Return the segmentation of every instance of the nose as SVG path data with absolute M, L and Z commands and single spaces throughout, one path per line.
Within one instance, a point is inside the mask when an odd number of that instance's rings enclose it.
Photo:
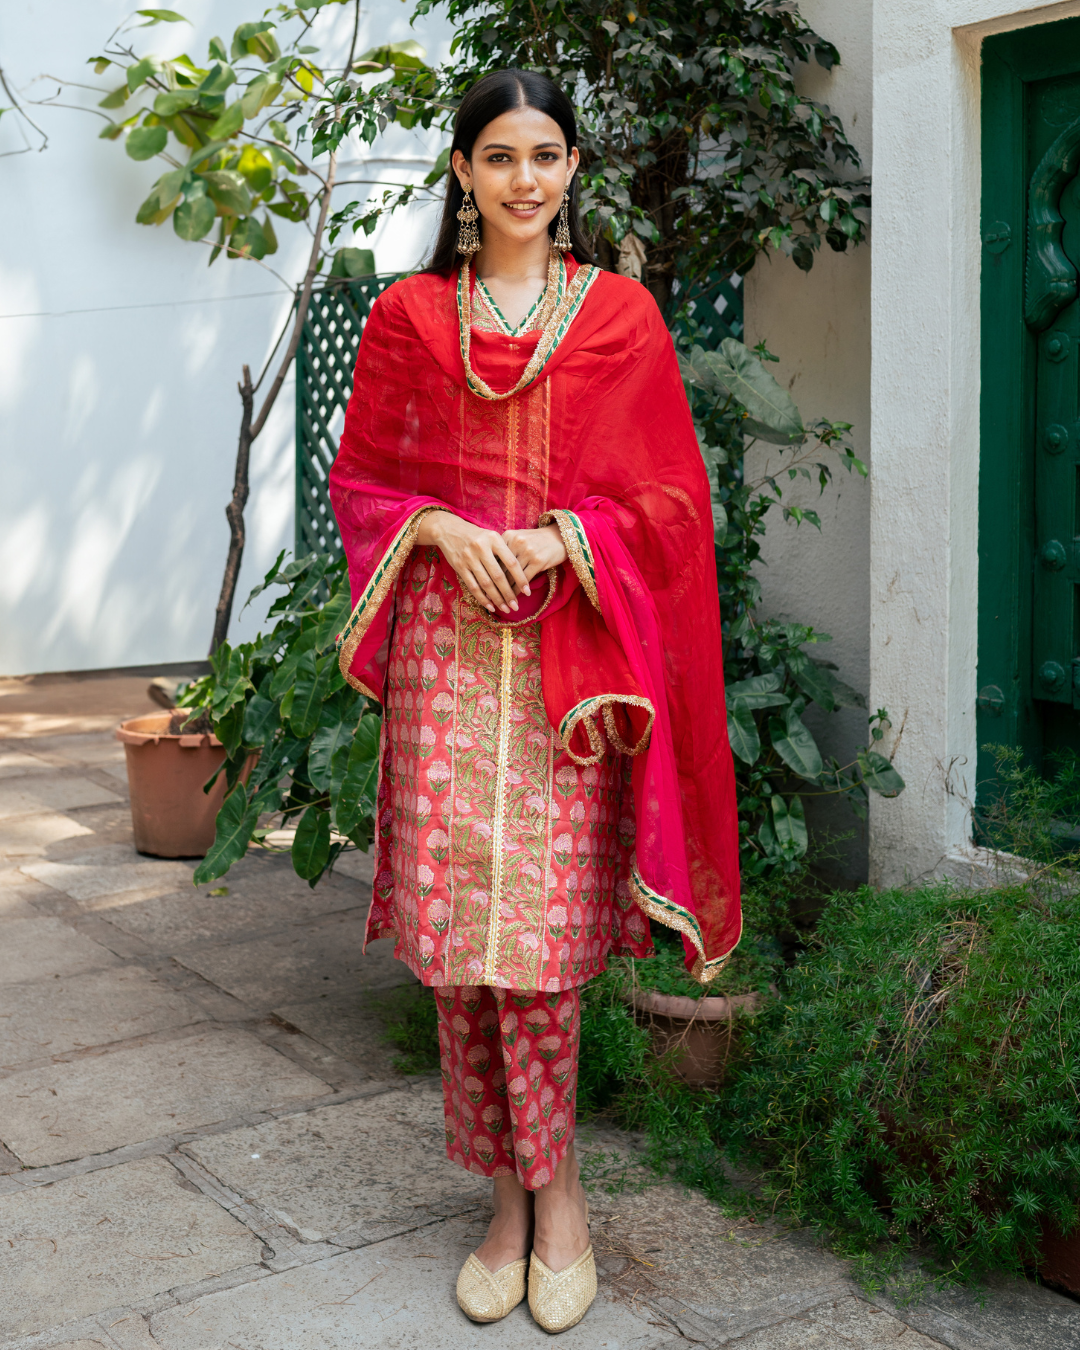
M 527 158 L 516 166 L 512 187 L 514 191 L 529 192 L 534 190 L 537 184 L 537 180 L 531 159 Z

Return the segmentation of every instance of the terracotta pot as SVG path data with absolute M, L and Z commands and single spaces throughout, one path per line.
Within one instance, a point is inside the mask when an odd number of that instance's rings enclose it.
M 220 741 L 210 733 L 180 734 L 178 729 L 190 715 L 190 711 L 180 709 L 131 719 L 121 724 L 114 734 L 125 746 L 135 844 L 138 852 L 164 857 L 202 857 L 207 853 L 215 838 L 215 819 L 225 794 L 225 774 L 221 775 L 210 794 L 203 793 L 203 786 L 225 759 L 225 751 Z
M 675 1072 L 689 1085 L 707 1087 L 719 1086 L 724 1078 L 737 1032 L 735 1021 L 739 1014 L 756 1012 L 760 1002 L 759 994 L 695 998 L 665 995 L 652 990 L 636 990 L 632 997 L 638 1020 L 650 1028 L 655 1049 L 658 1054 L 676 1051 Z

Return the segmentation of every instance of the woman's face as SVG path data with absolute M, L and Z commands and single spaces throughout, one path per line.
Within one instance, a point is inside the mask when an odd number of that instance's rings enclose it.
M 545 233 L 560 207 L 563 197 L 579 161 L 577 147 L 567 154 L 565 137 L 557 122 L 545 114 L 527 106 L 504 113 L 485 126 L 475 142 L 470 163 L 458 150 L 452 162 L 463 188 L 470 186 L 486 232 L 492 230 L 519 244 L 529 244 Z

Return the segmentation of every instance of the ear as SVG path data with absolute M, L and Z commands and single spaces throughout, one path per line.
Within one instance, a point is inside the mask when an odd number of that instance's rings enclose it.
M 578 148 L 576 145 L 569 153 L 567 159 L 567 187 L 568 187 L 580 163 L 580 157 Z
M 468 161 L 460 150 L 456 150 L 453 155 L 451 163 L 463 190 L 472 186 L 471 168 Z

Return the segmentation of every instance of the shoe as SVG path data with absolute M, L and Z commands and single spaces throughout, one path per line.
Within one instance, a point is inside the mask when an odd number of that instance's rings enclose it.
M 569 1266 L 558 1272 L 552 1272 L 533 1251 L 530 1261 L 528 1284 L 529 1306 L 534 1319 L 542 1329 L 551 1333 L 560 1333 L 574 1326 L 582 1319 L 596 1297 L 597 1279 L 592 1245 Z
M 495 1272 L 491 1272 L 475 1254 L 470 1254 L 459 1274 L 457 1285 L 457 1300 L 463 1312 L 472 1320 L 479 1323 L 490 1323 L 500 1320 L 509 1314 L 525 1297 L 528 1258 L 521 1258 L 505 1265 Z

